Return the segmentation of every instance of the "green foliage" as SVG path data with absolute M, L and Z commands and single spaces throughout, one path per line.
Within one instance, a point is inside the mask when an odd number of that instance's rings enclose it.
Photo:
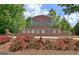
M 52 26 L 54 28 L 60 28 L 59 25 L 59 17 L 57 16 L 53 19 Z
M 61 21 L 59 21 L 59 25 L 62 30 L 65 31 L 69 31 L 71 27 L 70 26 L 68 22 L 64 19 L 61 19 Z
M 51 27 L 57 28 L 58 27 L 57 23 L 58 25 L 59 16 L 56 16 L 56 11 L 52 9 L 50 10 L 48 15 L 50 16 L 52 20 L 52 24 Z
M 65 14 L 70 14 L 75 12 L 79 12 L 79 5 L 77 4 L 59 4 L 59 6 L 63 7 L 63 12 L 64 10 Z M 79 35 L 79 22 L 78 22 L 75 27 L 70 29 L 73 34 Z
M 74 28 L 75 34 L 78 35 L 79 35 L 79 21 Z
M 26 19 L 26 28 L 31 28 L 32 24 L 32 19 L 33 18 L 29 17 Z
M 49 12 L 49 16 L 51 16 L 52 21 L 53 19 L 52 26 L 50 27 L 57 28 L 58 28 L 66 32 L 69 32 L 71 27 L 70 27 L 69 23 L 63 18 L 62 20 L 58 15 L 57 17 L 55 10 L 51 9 Z
M 56 11 L 52 9 L 49 11 L 49 15 L 53 18 L 57 17 L 56 16 Z
M 63 7 L 63 12 L 64 10 L 65 14 L 70 14 L 75 12 L 79 12 L 79 5 L 77 4 L 59 4 L 59 6 Z
M 12 43 L 9 49 L 12 53 L 13 52 L 19 50 L 21 48 L 19 43 L 17 42 L 13 44 Z
M 24 18 L 23 13 L 25 9 L 24 10 L 23 5 L 19 4 L 14 4 L 16 5 L 10 4 L 1 4 L 0 7 L 0 34 L 5 33 L 5 30 L 8 29 L 11 31 L 9 32 L 15 33 L 21 31 L 25 26 L 25 22 Z

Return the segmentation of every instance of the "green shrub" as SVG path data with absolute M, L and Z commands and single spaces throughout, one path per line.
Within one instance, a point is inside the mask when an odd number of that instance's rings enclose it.
M 11 44 L 10 48 L 8 49 L 12 52 L 19 50 L 21 48 L 18 42 Z
M 29 44 L 29 46 L 28 47 L 32 49 L 34 49 L 36 47 L 34 43 L 34 42 L 30 41 Z

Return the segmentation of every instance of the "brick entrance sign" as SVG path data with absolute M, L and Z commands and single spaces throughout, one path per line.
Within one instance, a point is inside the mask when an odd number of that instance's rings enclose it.
M 51 17 L 44 15 L 39 15 L 32 18 L 32 27 L 30 29 L 26 29 L 26 32 L 29 33 L 30 33 L 37 36 L 40 35 L 47 36 L 45 35 L 49 36 L 56 35 L 61 35 L 66 34 L 62 31 L 60 31 L 62 30 L 58 28 L 54 28 L 50 27 L 52 26 L 53 19 L 52 21 Z

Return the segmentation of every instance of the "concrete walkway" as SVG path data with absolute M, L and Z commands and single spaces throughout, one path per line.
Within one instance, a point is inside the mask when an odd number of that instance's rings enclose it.
M 79 40 L 79 36 L 42 36 L 42 37 L 42 38 L 47 39 L 54 39 L 65 38 L 70 38 L 74 39 Z M 40 38 L 41 36 L 36 36 L 34 37 L 36 38 Z
M 60 37 L 54 36 L 56 37 L 52 36 L 42 36 L 42 37 L 42 38 L 46 39 L 50 38 L 48 39 L 58 39 Z M 34 37 L 36 38 L 40 38 L 41 36 L 36 36 Z

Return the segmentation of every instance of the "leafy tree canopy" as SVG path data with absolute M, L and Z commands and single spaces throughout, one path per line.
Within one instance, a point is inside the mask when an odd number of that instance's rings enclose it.
M 26 28 L 31 28 L 32 24 L 32 17 L 28 17 L 26 20 Z
M 15 33 L 21 31 L 25 26 L 25 22 L 24 18 L 23 13 L 25 10 L 23 7 L 23 5 L 19 4 L 1 4 L 0 7 L 0 34 L 5 33 L 5 30 L 8 29 L 11 31 L 9 32 Z
M 70 14 L 75 12 L 79 12 L 79 4 L 59 4 L 59 6 L 63 7 L 63 12 L 64 10 L 65 14 Z

